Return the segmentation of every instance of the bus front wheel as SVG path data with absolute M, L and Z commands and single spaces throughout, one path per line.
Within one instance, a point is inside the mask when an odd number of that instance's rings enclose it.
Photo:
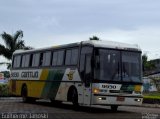
M 116 112 L 118 108 L 118 105 L 111 105 L 111 110 L 114 112 Z
M 71 100 L 73 104 L 73 105 L 76 109 L 79 105 L 78 102 L 78 94 L 76 89 L 73 89 L 71 95 Z

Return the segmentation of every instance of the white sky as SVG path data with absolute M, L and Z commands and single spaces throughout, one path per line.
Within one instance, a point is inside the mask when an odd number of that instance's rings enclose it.
M 16 31 L 21 29 L 24 33 L 23 41 L 24 39 L 27 46 L 31 46 L 37 48 L 44 47 L 61 44 L 74 42 L 78 41 L 87 40 L 94 35 L 98 36 L 101 40 L 109 40 L 128 43 L 134 44 L 138 44 L 141 48 L 143 52 L 148 54 L 149 59 L 160 58 L 160 46 L 159 48 L 160 40 L 160 0 L 0 0 L 0 34 L 4 31 L 13 35 Z M 0 66 L 0 70 L 4 70 L 6 68 L 4 66 Z M 5 59 L 1 57 L 0 61 L 4 61 Z M 0 37 L 0 43 L 3 43 L 2 39 Z

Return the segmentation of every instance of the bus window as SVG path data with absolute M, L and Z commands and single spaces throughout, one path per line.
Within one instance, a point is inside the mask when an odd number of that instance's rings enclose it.
M 51 51 L 47 51 L 49 52 L 45 52 L 44 55 L 43 60 L 43 64 L 41 65 L 45 66 L 49 66 L 51 61 Z
M 76 65 L 78 60 L 78 49 L 72 49 L 72 54 L 71 63 L 72 65 Z
M 28 67 L 29 65 L 29 61 L 30 55 L 28 54 L 24 55 L 22 57 L 22 62 L 21 66 L 24 67 Z
M 53 66 L 56 66 L 57 62 L 58 52 L 53 52 L 53 56 L 52 63 Z
M 112 50 L 104 49 L 98 49 L 96 56 L 95 63 L 96 61 L 95 69 L 94 78 L 97 79 L 105 81 L 107 80 L 110 81 L 119 81 L 121 80 L 120 73 L 120 53 L 121 52 Z
M 126 82 L 131 82 L 129 81 L 134 82 L 141 82 L 141 80 L 140 76 L 141 72 L 140 73 L 141 69 L 141 65 L 140 63 L 141 57 L 140 53 L 130 52 L 125 51 L 127 52 L 122 52 L 122 80 Z
M 71 55 L 71 50 L 67 50 L 66 52 L 66 56 L 65 65 L 70 65 Z
M 21 67 L 25 67 L 25 60 L 26 56 L 24 54 L 22 57 L 22 62 Z
M 40 57 L 40 53 L 36 53 L 34 54 L 33 55 L 32 66 L 35 67 L 39 66 Z
M 25 67 L 28 67 L 29 66 L 30 54 L 27 54 L 25 58 Z
M 57 64 L 58 65 L 63 65 L 64 57 L 64 51 L 58 51 Z
M 21 61 L 21 55 L 18 55 L 14 57 L 14 62 L 13 67 L 16 68 L 20 67 Z
M 70 49 L 66 51 L 66 56 L 65 65 L 76 65 L 78 60 L 78 48 L 74 49 L 76 48 L 72 49 Z

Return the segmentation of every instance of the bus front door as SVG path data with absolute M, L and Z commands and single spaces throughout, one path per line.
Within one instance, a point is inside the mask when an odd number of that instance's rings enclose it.
M 85 63 L 84 67 L 85 71 L 84 76 L 84 81 L 83 96 L 83 104 L 86 105 L 90 105 L 91 101 L 91 55 L 89 54 L 87 55 L 85 55 Z

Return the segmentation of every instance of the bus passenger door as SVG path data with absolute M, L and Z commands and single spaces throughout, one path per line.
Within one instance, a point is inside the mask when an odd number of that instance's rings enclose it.
M 84 81 L 83 96 L 83 104 L 86 105 L 90 105 L 91 101 L 91 54 L 87 54 L 85 55 L 85 59 L 84 72 L 85 70 L 84 77 Z

